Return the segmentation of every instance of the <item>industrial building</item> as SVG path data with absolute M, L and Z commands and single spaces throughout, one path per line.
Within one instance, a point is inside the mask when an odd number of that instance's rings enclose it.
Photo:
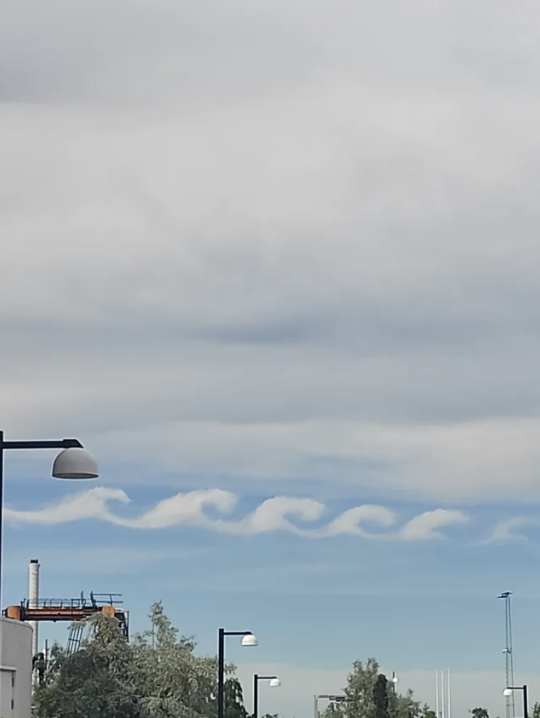
M 30 624 L 0 616 L 0 718 L 30 718 L 31 712 L 32 672 L 32 645 L 33 631 Z

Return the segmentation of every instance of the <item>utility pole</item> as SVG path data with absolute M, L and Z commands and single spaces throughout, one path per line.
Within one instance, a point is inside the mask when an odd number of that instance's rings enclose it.
M 503 600 L 505 604 L 505 648 L 503 652 L 505 655 L 505 675 L 506 687 L 514 686 L 514 673 L 512 635 L 511 603 L 510 598 L 512 593 L 507 591 L 500 594 L 498 598 Z M 513 690 L 506 695 L 506 718 L 515 718 L 515 700 Z

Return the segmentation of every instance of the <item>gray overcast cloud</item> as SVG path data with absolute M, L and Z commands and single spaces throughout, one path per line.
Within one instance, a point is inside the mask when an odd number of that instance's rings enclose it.
M 502 498 L 508 477 L 536 495 L 540 393 L 538 192 L 540 185 L 538 2 L 407 1 L 181 2 L 154 0 L 62 1 L 7 0 L 0 29 L 0 207 L 2 238 L 0 301 L 2 417 L 5 431 L 85 434 L 114 461 L 138 449 L 141 433 L 169 441 L 164 469 L 181 464 L 194 487 L 220 483 L 213 475 L 274 479 L 310 476 L 360 494 L 376 482 L 365 465 L 385 466 L 375 477 L 383 488 L 397 487 L 413 496 L 437 495 L 459 501 L 486 495 Z

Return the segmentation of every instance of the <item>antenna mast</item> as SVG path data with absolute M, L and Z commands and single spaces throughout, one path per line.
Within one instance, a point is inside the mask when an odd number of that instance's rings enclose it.
M 500 594 L 498 598 L 504 600 L 505 606 L 505 648 L 503 652 L 505 654 L 506 674 L 506 687 L 514 686 L 514 674 L 513 657 L 512 634 L 511 605 L 510 597 L 512 593 L 507 591 Z M 512 690 L 506 698 L 506 718 L 515 718 L 515 706 L 514 693 Z

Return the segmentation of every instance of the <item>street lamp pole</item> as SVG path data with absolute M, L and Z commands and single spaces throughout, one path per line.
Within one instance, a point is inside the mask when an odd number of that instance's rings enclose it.
M 277 676 L 274 675 L 270 676 L 262 676 L 254 673 L 253 680 L 253 718 L 258 718 L 258 707 L 259 703 L 258 696 L 258 684 L 260 680 L 266 680 L 270 681 L 270 687 L 280 687 L 280 682 Z
M 257 639 L 251 631 L 227 631 L 223 628 L 219 628 L 218 633 L 218 718 L 224 718 L 224 684 L 225 662 L 225 636 L 242 636 L 242 646 L 257 646 Z
M 523 695 L 523 708 L 524 718 L 528 718 L 528 688 L 526 684 L 522 686 L 509 686 L 504 690 L 503 695 L 507 696 L 511 695 L 512 691 L 518 690 L 522 691 Z
M 97 464 L 94 458 L 83 446 L 78 439 L 68 439 L 48 441 L 5 441 L 4 432 L 0 430 L 0 612 L 2 604 L 2 570 L 3 526 L 4 472 L 4 452 L 12 450 L 57 449 L 63 449 L 54 461 L 52 473 L 53 477 L 65 479 L 90 479 L 99 477 Z

